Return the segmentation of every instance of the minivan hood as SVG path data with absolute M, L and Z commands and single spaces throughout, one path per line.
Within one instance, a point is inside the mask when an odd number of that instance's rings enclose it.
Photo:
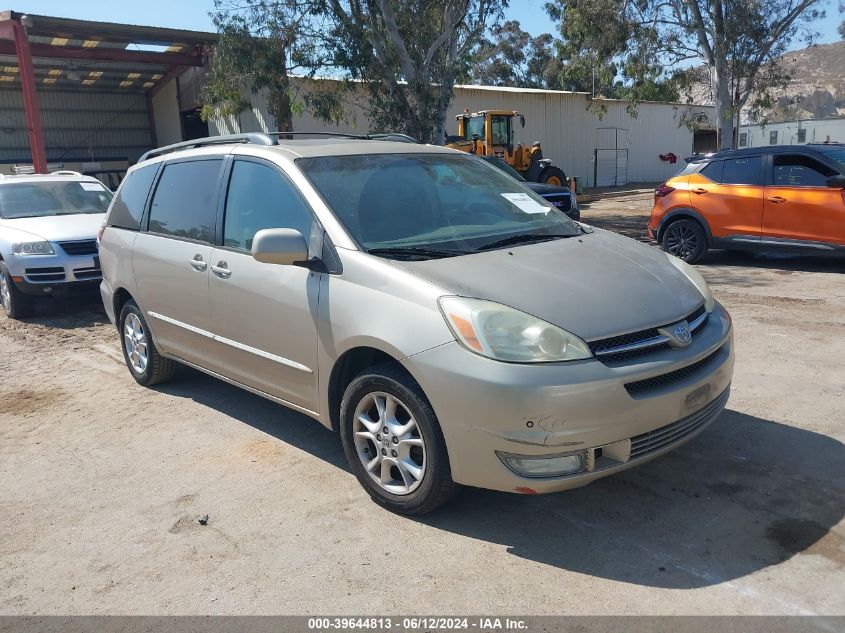
M 99 214 L 80 214 L 10 219 L 0 219 L 0 227 L 5 227 L 26 232 L 37 238 L 53 242 L 63 241 L 86 240 L 96 238 L 99 229 L 105 218 L 105 213 Z
M 546 242 L 501 249 L 464 256 L 415 262 L 397 261 L 393 263 L 403 269 L 425 279 L 456 295 L 495 301 L 526 312 L 565 329 L 586 340 L 595 340 L 675 322 L 693 312 L 704 301 L 701 293 L 668 259 L 663 252 L 614 233 L 596 229 L 594 233 Z

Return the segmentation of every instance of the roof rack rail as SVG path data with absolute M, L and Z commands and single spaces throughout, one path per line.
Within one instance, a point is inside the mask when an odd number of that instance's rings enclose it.
M 81 172 L 70 170 L 61 169 L 50 173 L 50 175 L 59 175 L 78 176 L 82 176 Z
M 418 140 L 406 134 L 395 132 L 368 134 L 353 134 L 337 132 L 315 131 L 292 131 L 288 132 L 277 132 L 267 134 L 280 140 L 286 137 L 309 136 L 332 137 L 360 140 L 375 140 L 392 141 L 414 143 L 419 143 Z
M 420 144 L 419 140 L 407 134 L 395 132 L 391 132 L 387 133 L 368 134 L 368 138 L 375 140 L 379 140 Z
M 274 137 L 280 139 L 290 136 L 290 137 L 301 136 L 317 136 L 336 137 L 361 140 L 367 138 L 366 135 L 358 135 L 336 132 L 312 131 L 288 131 L 286 132 L 279 132 L 269 133 L 268 136 Z
M 141 156 L 138 161 L 139 163 L 151 158 L 181 150 L 213 145 L 226 144 L 246 143 L 267 146 L 275 145 L 276 141 L 270 135 L 262 133 L 245 133 L 241 134 L 236 134 L 206 137 L 172 144 L 148 151 Z

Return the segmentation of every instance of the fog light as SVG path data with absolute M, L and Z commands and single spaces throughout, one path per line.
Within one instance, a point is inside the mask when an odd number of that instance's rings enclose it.
M 585 451 L 579 451 L 570 453 L 542 456 L 531 456 L 519 455 L 497 452 L 497 455 L 507 467 L 517 474 L 524 477 L 551 477 L 574 474 L 583 471 L 585 467 Z

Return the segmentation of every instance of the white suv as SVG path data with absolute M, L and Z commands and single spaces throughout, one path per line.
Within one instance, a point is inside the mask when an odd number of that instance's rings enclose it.
M 17 319 L 29 317 L 34 313 L 35 298 L 99 283 L 101 276 L 97 245 L 97 233 L 103 222 L 113 194 L 99 181 L 72 171 L 61 171 L 46 175 L 0 176 L 0 303 L 8 316 Z

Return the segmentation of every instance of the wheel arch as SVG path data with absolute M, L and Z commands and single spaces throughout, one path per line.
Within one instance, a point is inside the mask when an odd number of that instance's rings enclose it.
M 713 236 L 708 223 L 704 217 L 698 212 L 689 208 L 678 208 L 667 213 L 662 219 L 658 227 L 656 235 L 656 241 L 661 245 L 666 228 L 675 221 L 683 219 L 690 219 L 698 222 L 703 228 L 705 232 L 708 248 L 713 242 Z
M 385 363 L 391 363 L 417 382 L 415 377 L 410 373 L 397 357 L 381 349 L 366 345 L 358 345 L 347 350 L 340 355 L 333 365 L 330 374 L 327 388 L 328 412 L 331 429 L 335 431 L 339 431 L 340 415 L 340 407 L 344 392 L 346 388 L 356 375 L 360 374 L 365 369 Z
M 119 328 L 119 324 L 120 314 L 125 304 L 130 300 L 135 300 L 129 291 L 125 287 L 121 287 L 114 291 L 112 300 L 116 326 Z

